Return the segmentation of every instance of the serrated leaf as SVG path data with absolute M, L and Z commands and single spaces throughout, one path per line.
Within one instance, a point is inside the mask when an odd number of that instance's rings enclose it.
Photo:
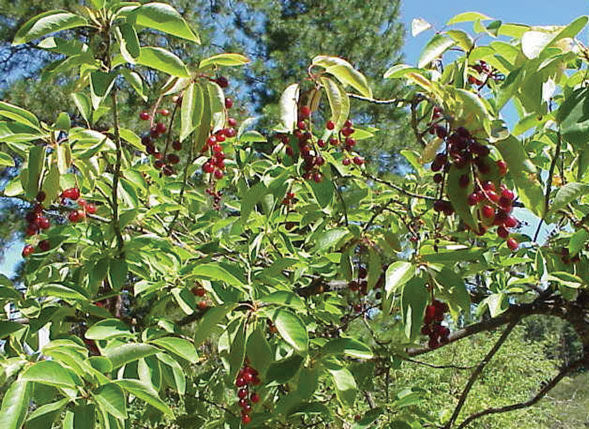
M 159 349 L 150 345 L 141 343 L 129 343 L 120 345 L 107 349 L 104 355 L 109 358 L 112 364 L 115 369 L 134 361 L 138 360 L 138 359 L 147 357 L 159 352 Z
M 94 392 L 92 394 L 98 406 L 116 418 L 120 419 L 124 419 L 128 418 L 125 395 L 122 389 L 119 385 L 112 383 L 108 383 L 101 386 Z
M 100 340 L 110 339 L 120 337 L 134 337 L 127 325 L 119 319 L 112 318 L 99 321 L 86 330 L 85 336 L 87 339 Z
M 289 310 L 283 309 L 279 309 L 271 313 L 271 318 L 278 331 L 282 338 L 298 352 L 307 352 L 309 339 L 305 324 L 302 321 L 298 316 Z
M 352 66 L 349 62 L 339 57 L 321 56 L 317 56 L 312 61 L 313 65 L 317 65 L 325 68 L 326 72 L 332 75 L 344 85 L 349 85 L 365 97 L 372 98 L 372 91 L 368 84 L 366 77 Z
M 320 353 L 324 355 L 339 355 L 341 354 L 355 358 L 362 359 L 372 359 L 373 355 L 372 350 L 365 344 L 361 343 L 361 342 L 351 338 L 338 338 L 328 342 L 321 348 Z
M 75 388 L 75 382 L 71 372 L 54 361 L 40 361 L 28 367 L 21 373 L 20 378 L 22 380 L 39 383 L 62 388 Z
M 456 213 L 473 231 L 478 231 L 478 224 L 471 210 L 471 207 L 468 203 L 468 195 L 473 192 L 474 186 L 469 168 L 458 169 L 455 165 L 452 165 L 448 173 L 446 183 L 446 193 L 449 198 L 453 208 Z M 464 187 L 460 186 L 460 176 L 467 174 L 470 178 L 468 186 Z
M 419 333 L 423 319 L 424 311 L 429 299 L 429 293 L 425 285 L 424 280 L 416 276 L 404 285 L 401 296 L 401 304 L 403 321 L 407 338 L 414 339 Z
M 482 21 L 494 19 L 478 12 L 465 12 L 456 15 L 449 20 L 445 25 L 451 25 L 463 22 L 470 22 L 479 20 Z
M 569 204 L 575 201 L 579 200 L 579 198 L 585 195 L 589 192 L 589 185 L 580 183 L 567 183 L 558 190 L 550 208 L 550 213 L 556 213 L 560 210 L 564 208 Z
M 20 429 L 27 413 L 29 398 L 31 391 L 30 384 L 23 380 L 15 380 L 8 388 L 3 398 L 0 410 L 0 426 L 4 429 Z
M 116 384 L 129 393 L 159 410 L 169 417 L 173 417 L 174 415 L 172 411 L 158 396 L 156 391 L 138 380 L 126 379 L 114 381 Z
M 204 98 L 201 86 L 197 84 L 193 83 L 184 91 L 181 110 L 181 124 L 180 141 L 184 141 L 200 124 L 202 118 L 204 107 Z
M 198 355 L 195 348 L 192 343 L 187 340 L 181 338 L 175 337 L 163 337 L 150 341 L 151 344 L 154 344 L 194 364 L 198 361 Z
M 196 348 L 203 343 L 211 333 L 213 330 L 226 316 L 235 306 L 234 304 L 226 304 L 219 306 L 215 306 L 208 309 L 198 324 L 195 331 L 194 344 Z

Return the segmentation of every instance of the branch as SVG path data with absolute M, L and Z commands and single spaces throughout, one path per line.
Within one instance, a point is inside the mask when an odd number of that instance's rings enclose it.
M 459 414 L 467 398 L 470 391 L 479 375 L 481 374 L 484 368 L 490 361 L 504 343 L 509 335 L 520 320 L 516 319 L 511 321 L 500 337 L 491 349 L 479 364 L 475 370 L 471 375 L 460 397 L 452 415 L 443 428 L 445 429 L 449 429 L 455 421 Z
M 402 356 L 398 356 L 399 358 L 412 363 L 425 366 L 436 369 L 448 369 L 467 370 L 475 368 L 475 366 L 474 365 L 470 366 L 465 366 L 449 364 L 443 365 L 437 365 L 409 358 L 406 358 Z
M 540 400 L 566 376 L 577 369 L 582 367 L 586 367 L 589 357 L 585 357 L 566 366 L 533 397 L 527 401 L 522 402 L 502 407 L 490 408 L 471 415 L 460 424 L 457 429 L 462 429 L 478 418 L 488 415 L 502 413 L 520 409 L 532 406 Z
M 372 175 L 366 172 L 362 172 L 364 176 L 378 183 L 384 184 L 408 196 L 421 199 L 433 201 L 437 201 L 437 198 L 423 195 L 416 194 L 409 191 L 400 186 L 385 180 Z M 349 176 L 343 176 L 346 177 L 351 177 Z
M 415 102 L 410 99 L 395 99 L 379 100 L 351 93 L 347 93 L 348 97 L 359 100 L 368 102 L 368 103 L 380 105 L 399 104 L 409 104 Z
M 557 143 L 551 163 L 549 170 L 549 173 L 547 178 L 545 195 L 544 208 L 544 212 L 542 217 L 535 232 L 533 241 L 536 242 L 540 231 L 549 208 L 550 195 L 552 188 L 552 182 L 553 176 L 557 161 L 560 155 L 562 140 L 560 130 L 557 133 Z
M 449 344 L 478 333 L 492 330 L 510 322 L 521 319 L 530 315 L 541 314 L 545 314 L 555 316 L 564 319 L 566 315 L 566 309 L 561 311 L 557 305 L 552 303 L 537 300 L 532 303 L 522 304 L 512 306 L 499 316 L 478 322 L 456 331 L 450 334 L 448 341 L 438 348 L 446 346 Z M 411 357 L 421 355 L 435 350 L 426 345 L 422 347 L 407 349 L 407 356 Z

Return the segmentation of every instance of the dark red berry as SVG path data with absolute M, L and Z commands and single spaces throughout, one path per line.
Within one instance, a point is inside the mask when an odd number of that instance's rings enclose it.
M 22 256 L 25 258 L 33 254 L 35 250 L 35 249 L 32 245 L 28 244 L 26 245 L 25 245 L 22 251 Z
M 97 210 L 97 209 L 96 205 L 92 203 L 88 203 L 85 208 L 85 209 L 88 214 L 95 214 Z
M 38 246 L 39 248 L 42 252 L 46 252 L 50 250 L 51 246 L 49 240 L 43 240 L 41 241 L 40 241 Z
M 302 119 L 306 119 L 310 117 L 311 113 L 311 110 L 309 106 L 302 106 L 299 113 L 299 117 Z
M 229 86 L 229 82 L 227 78 L 223 76 L 219 76 L 215 81 L 221 88 L 226 88 Z
M 140 113 L 139 116 L 140 119 L 145 121 L 150 119 L 151 118 L 150 114 L 146 111 L 144 111 Z
M 46 193 L 44 191 L 41 191 L 37 194 L 36 199 L 37 201 L 41 203 L 42 202 L 46 199 Z
M 172 143 L 173 150 L 180 151 L 182 149 L 182 145 L 180 141 L 176 140 Z
M 167 127 L 163 122 L 159 122 L 155 125 L 156 131 L 159 134 L 163 134 L 167 131 Z
M 178 163 L 179 162 L 179 158 L 178 155 L 174 154 L 168 154 L 167 159 L 168 163 L 172 164 L 173 165 Z
M 227 109 L 231 109 L 233 106 L 233 101 L 232 99 L 227 97 L 226 99 L 225 97 L 225 108 Z
M 326 125 L 326 129 L 331 130 L 333 130 L 335 127 L 335 123 L 333 121 L 329 120 L 330 121 L 327 121 Z
M 501 238 L 505 239 L 509 236 L 509 232 L 505 227 L 501 226 L 497 228 L 497 235 Z

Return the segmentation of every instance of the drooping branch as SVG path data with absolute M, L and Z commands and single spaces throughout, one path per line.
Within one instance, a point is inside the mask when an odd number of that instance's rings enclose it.
M 556 165 L 557 161 L 560 156 L 561 147 L 562 143 L 562 138 L 559 130 L 557 133 L 557 142 L 553 157 L 549 169 L 548 176 L 546 180 L 546 189 L 544 199 L 544 213 L 538 224 L 537 228 L 534 235 L 534 242 L 536 242 L 540 231 L 542 226 L 544 222 L 545 217 L 548 212 L 550 200 L 550 195 L 552 188 L 552 183 L 554 172 Z
M 445 429 L 449 429 L 456 420 L 475 382 L 486 366 L 506 341 L 509 335 L 518 323 L 519 319 L 515 319 L 510 322 L 500 337 L 494 345 L 472 373 L 460 397 L 452 415 L 443 428 Z
M 458 429 L 464 428 L 477 419 L 487 415 L 503 413 L 529 407 L 534 405 L 540 400 L 566 376 L 572 372 L 582 367 L 587 367 L 589 360 L 587 356 L 566 366 L 533 397 L 526 401 L 502 407 L 489 408 L 471 415 L 462 422 L 457 428 Z

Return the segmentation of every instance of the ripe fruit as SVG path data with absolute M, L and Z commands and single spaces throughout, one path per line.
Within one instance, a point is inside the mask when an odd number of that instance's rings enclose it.
M 140 113 L 139 116 L 140 119 L 145 121 L 150 120 L 151 116 L 150 115 L 147 111 L 144 111 Z
M 311 114 L 311 110 L 309 106 L 302 106 L 299 113 L 299 117 L 303 119 L 305 119 L 309 118 Z
M 518 223 L 517 219 L 512 216 L 508 216 L 505 221 L 504 223 L 505 227 L 512 228 L 516 227 L 518 224 Z
M 235 118 L 229 117 L 227 120 L 227 124 L 231 127 L 235 127 L 237 124 L 237 120 Z
M 497 235 L 501 238 L 505 239 L 508 237 L 509 233 L 509 232 L 505 227 L 501 226 L 497 228 Z
M 39 228 L 44 230 L 49 228 L 50 226 L 50 222 L 48 218 L 44 216 L 40 216 L 37 220 L 36 222 Z
M 509 238 L 506 243 L 509 249 L 513 251 L 515 251 L 518 249 L 519 245 L 517 241 L 513 238 Z
M 343 158 L 342 164 L 345 166 L 349 166 L 351 164 L 351 160 L 349 158 L 345 158 L 344 160 Z
M 229 86 L 229 82 L 227 78 L 223 76 L 219 76 L 215 81 L 221 88 L 226 88 Z
M 47 240 L 43 240 L 39 242 L 39 249 L 43 252 L 49 251 L 51 247 L 50 244 L 51 243 Z
M 41 203 L 42 202 L 46 199 L 46 193 L 44 191 L 41 191 L 37 194 L 36 199 L 37 201 Z
M 198 304 L 198 308 L 201 310 L 206 310 L 208 307 L 208 305 L 206 301 L 199 301 Z
M 28 244 L 26 245 L 25 245 L 22 252 L 22 256 L 25 258 L 33 254 L 35 250 L 33 246 L 29 244 Z
M 335 123 L 333 121 L 329 120 L 330 121 L 327 121 L 326 125 L 326 129 L 331 130 L 333 130 L 335 127 Z
M 68 216 L 69 221 L 73 223 L 76 223 L 80 221 L 80 215 L 78 210 L 73 210 L 75 211 L 70 212 Z
M 85 209 L 88 214 L 95 214 L 97 210 L 97 209 L 96 205 L 92 203 L 88 203 L 85 208 Z
M 182 145 L 180 141 L 176 140 L 172 143 L 173 150 L 180 151 L 182 149 Z
M 482 213 L 483 217 L 491 219 L 494 215 L 494 210 L 492 207 L 488 206 L 484 206 L 481 211 L 482 211 Z
M 168 164 L 169 163 L 173 165 L 178 163 L 180 159 L 179 159 L 178 155 L 174 154 L 169 154 L 167 157 Z
M 251 417 L 247 414 L 243 414 L 241 418 L 242 423 L 245 425 L 249 424 L 251 421 Z
M 498 168 L 500 177 L 501 176 L 505 176 L 507 172 L 507 164 L 502 160 L 498 160 L 496 164 Z
M 159 134 L 164 134 L 167 130 L 167 126 L 162 122 L 158 122 L 155 126 L 156 132 Z
M 159 109 L 157 113 L 161 114 L 161 115 L 166 117 L 170 115 L 170 111 L 167 109 Z
M 204 288 L 200 287 L 196 287 L 191 290 L 194 295 L 199 297 L 203 297 L 206 293 L 206 291 Z
M 358 165 L 359 166 L 363 164 L 364 164 L 364 159 L 359 156 L 355 156 L 353 159 L 354 164 Z
M 74 187 L 75 188 L 70 188 L 63 191 L 61 195 L 62 198 L 67 198 L 73 200 L 77 200 L 80 196 L 80 191 L 78 188 Z
M 233 106 L 233 101 L 232 99 L 227 97 L 226 99 L 225 97 L 225 108 L 227 109 L 231 109 Z
M 222 171 L 218 169 L 214 171 L 214 175 L 215 179 L 219 180 L 223 178 L 224 175 Z

